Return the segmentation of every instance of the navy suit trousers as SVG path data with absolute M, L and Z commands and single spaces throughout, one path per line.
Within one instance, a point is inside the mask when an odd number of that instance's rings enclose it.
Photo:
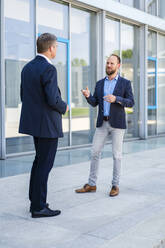
M 31 202 L 31 206 L 32 210 L 38 211 L 42 209 L 46 206 L 47 190 L 47 184 L 49 173 L 51 170 L 53 166 L 54 161 L 57 149 L 58 142 L 58 138 L 46 138 L 32 137 L 34 138 L 34 142 L 36 153 L 36 154 L 31 171 L 30 183 L 29 190 L 29 198 Z

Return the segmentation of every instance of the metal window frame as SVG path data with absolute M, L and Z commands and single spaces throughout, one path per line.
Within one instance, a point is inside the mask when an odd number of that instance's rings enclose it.
M 158 76 L 157 69 L 157 59 L 158 58 L 154 57 L 149 56 L 148 58 L 148 62 L 150 59 L 150 61 L 154 61 L 155 63 L 155 72 L 147 73 L 147 75 L 150 74 L 154 74 L 155 76 L 155 104 L 153 105 L 148 105 L 147 108 L 151 110 L 156 110 L 157 108 L 157 84 L 158 86 L 157 81 L 157 74 Z
M 139 118 L 139 135 L 141 139 L 147 139 L 148 135 L 148 131 L 147 120 L 148 112 L 147 106 L 148 102 L 148 94 L 147 87 L 148 83 L 147 72 L 147 65 L 148 41 L 148 35 L 147 37 L 148 29 L 148 25 L 144 25 L 140 27 L 140 95 Z
M 4 53 L 5 49 L 4 42 L 4 30 L 5 32 L 4 23 L 4 0 L 1 0 L 0 3 L 0 21 L 1 19 L 0 28 L 0 107 L 1 105 L 0 110 L 0 159 L 5 159 L 6 157 L 6 148 L 5 129 L 5 66 Z

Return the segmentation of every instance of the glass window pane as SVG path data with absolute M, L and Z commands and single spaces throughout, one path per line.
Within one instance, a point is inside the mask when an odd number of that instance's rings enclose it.
M 150 31 L 148 31 L 148 56 L 155 57 L 156 57 L 157 49 L 156 36 L 156 32 Z
M 106 18 L 105 29 L 105 52 L 106 58 L 112 54 L 113 53 L 120 55 L 120 37 L 119 35 L 120 25 L 119 21 L 113 20 L 115 19 Z
M 53 1 L 45 0 L 40 0 L 39 2 L 38 0 L 37 13 L 38 31 L 39 33 L 43 33 L 47 32 L 55 34 L 56 36 L 68 39 L 68 6 L 66 5 L 57 3 Z
M 134 6 L 134 0 L 120 0 L 120 3 L 122 3 L 132 7 Z
M 155 124 L 157 124 L 156 119 L 156 109 L 148 109 L 148 122 L 147 120 L 148 128 L 148 134 L 149 136 L 157 134 L 156 133 L 156 129 L 157 125 Z
M 163 35 L 158 35 L 158 112 L 157 116 L 158 120 L 158 133 L 162 133 L 165 132 L 165 103 L 164 99 L 165 93 L 165 36 Z
M 147 8 L 147 12 L 152 15 L 155 15 L 156 17 L 157 13 L 157 0 L 146 0 Z
M 137 8 L 138 9 L 142 9 L 141 5 L 140 7 L 141 1 L 139 0 L 120 0 L 120 3 L 122 3 L 131 7 Z
M 128 127 L 126 135 L 128 137 L 136 137 L 138 136 L 139 128 L 138 124 L 139 120 L 139 28 L 135 26 L 122 23 L 122 31 L 121 35 L 122 49 L 122 66 L 121 70 L 122 72 L 122 76 L 131 81 L 134 94 L 135 102 L 135 106 L 132 108 L 126 108 L 127 125 Z
M 164 19 L 165 19 L 165 1 L 163 0 L 158 0 L 158 16 Z
M 6 91 L 5 128 L 6 135 L 7 153 L 13 153 L 25 151 L 33 150 L 33 143 L 31 137 L 18 134 L 18 130 L 20 114 L 21 107 L 20 94 L 20 89 L 21 71 L 23 67 L 28 61 L 34 57 L 35 50 L 34 45 L 34 22 L 33 18 L 34 12 L 33 13 L 34 7 L 34 1 L 30 0 L 5 0 L 4 3 L 5 27 L 5 77 Z
M 157 58 L 157 37 L 156 32 L 150 31 L 149 29 L 148 34 L 148 56 L 151 57 L 148 61 L 148 103 L 149 108 L 148 111 L 148 123 L 147 121 L 148 127 L 148 135 L 155 135 L 156 133 L 157 125 L 156 114 L 157 116 L 156 92 L 156 60 L 152 60 Z
M 149 60 L 148 63 L 148 106 L 154 106 L 156 105 L 155 90 L 155 84 L 156 74 L 155 65 L 155 61 Z
M 33 1 L 31 0 L 5 0 L 4 3 L 5 26 L 5 58 L 10 59 L 17 59 L 21 60 L 30 59 L 34 56 L 34 45 L 33 36 L 34 38 L 33 27 L 34 23 L 33 18 Z
M 63 100 L 67 102 L 67 94 L 68 90 L 67 85 L 68 80 L 67 73 L 67 45 L 64 43 L 62 43 L 58 42 L 58 44 L 56 56 L 52 61 L 55 66 L 57 70 L 57 73 L 58 85 L 60 89 L 62 97 Z M 62 121 L 64 136 L 64 138 L 63 139 L 59 139 L 59 143 L 58 146 L 60 147 L 65 146 L 65 147 L 69 145 L 69 124 L 68 113 L 64 114 L 66 115 L 62 115 L 63 120 Z
M 80 145 L 89 143 L 91 141 L 90 134 L 91 129 L 90 128 L 90 122 L 93 121 L 90 117 L 91 113 L 91 109 L 84 96 L 82 94 L 80 90 L 86 88 L 87 85 L 91 91 L 92 81 L 92 74 L 96 74 L 93 68 L 92 57 L 92 51 L 94 50 L 94 46 L 95 42 L 91 42 L 94 36 L 94 32 L 92 26 L 94 22 L 95 18 L 95 14 L 78 9 L 72 7 L 71 12 L 71 62 L 72 96 L 71 102 L 72 108 L 72 145 L 80 144 Z

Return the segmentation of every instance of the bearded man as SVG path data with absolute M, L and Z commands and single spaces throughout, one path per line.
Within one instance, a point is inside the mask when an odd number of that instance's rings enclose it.
M 108 137 L 111 135 L 112 139 L 113 166 L 113 171 L 112 186 L 110 191 L 109 196 L 113 197 L 119 195 L 119 183 L 121 167 L 122 151 L 123 140 L 124 134 L 126 128 L 125 107 L 132 107 L 134 104 L 134 99 L 132 91 L 131 82 L 126 79 L 121 77 L 118 73 L 120 66 L 121 61 L 120 57 L 113 53 L 107 60 L 106 65 L 106 72 L 107 76 L 96 83 L 94 94 L 92 95 L 87 87 L 82 92 L 86 99 L 88 103 L 94 107 L 98 105 L 98 113 L 96 129 L 93 140 L 89 178 L 87 183 L 82 188 L 74 190 L 78 193 L 95 192 L 96 190 L 96 184 L 98 172 L 99 162 L 101 152 Z

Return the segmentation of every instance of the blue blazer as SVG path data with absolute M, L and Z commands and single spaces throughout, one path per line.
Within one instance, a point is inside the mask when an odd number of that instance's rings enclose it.
M 54 138 L 63 137 L 62 124 L 62 114 L 66 113 L 67 104 L 62 100 L 60 91 L 58 87 L 57 80 L 57 72 L 55 67 L 48 62 L 45 58 L 37 55 L 34 59 L 24 66 L 21 75 L 21 95 L 22 107 L 20 121 L 19 132 L 25 134 L 31 135 L 36 137 L 49 138 Z
M 109 122 L 112 127 L 117 128 L 126 129 L 126 127 L 125 112 L 124 107 L 132 107 L 134 104 L 134 99 L 132 91 L 131 82 L 128 80 L 119 76 L 118 80 L 115 87 L 113 94 L 114 95 L 116 96 L 116 102 L 111 104 L 109 116 Z M 94 107 L 98 105 L 99 110 L 98 113 L 97 122 L 96 126 L 98 127 L 102 126 L 103 122 L 104 112 L 103 95 L 104 97 L 104 84 L 105 78 L 96 83 L 95 91 L 94 92 L 93 96 L 90 94 L 89 98 L 86 98 L 88 103 Z M 121 104 L 119 103 L 117 102 L 121 102 Z

